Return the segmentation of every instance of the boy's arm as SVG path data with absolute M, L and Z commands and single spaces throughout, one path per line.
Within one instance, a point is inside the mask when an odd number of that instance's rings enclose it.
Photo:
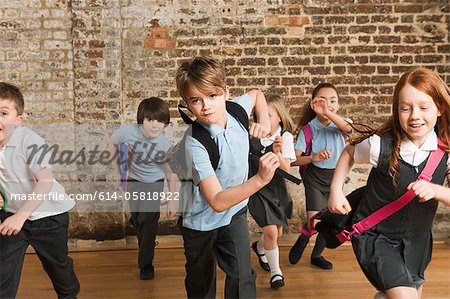
M 258 89 L 254 89 L 246 93 L 250 96 L 256 117 L 259 123 L 253 123 L 251 127 L 249 132 L 252 137 L 259 138 L 265 137 L 269 134 L 271 130 L 270 126 L 270 122 L 268 114 L 268 109 L 266 100 L 264 94 Z
M 205 199 L 215 212 L 220 213 L 241 202 L 255 193 L 271 181 L 275 171 L 279 166 L 278 156 L 271 152 L 265 154 L 260 158 L 259 165 L 259 170 L 257 174 L 238 186 L 226 189 L 222 189 L 222 187 L 216 176 L 210 176 L 199 182 L 200 189 Z
M 17 235 L 22 228 L 24 223 L 35 210 L 42 204 L 43 200 L 47 200 L 49 199 L 44 197 L 49 193 L 52 188 L 53 183 L 53 179 L 52 170 L 49 168 L 44 168 L 39 170 L 35 175 L 37 182 L 31 193 L 32 194 L 27 194 L 28 199 L 18 211 L 13 215 L 5 219 L 5 220 L 0 226 L 0 233 L 3 235 L 10 235 L 12 234 Z
M 164 170 L 167 180 L 169 192 L 171 196 L 171 200 L 168 200 L 168 213 L 170 217 L 172 217 L 176 215 L 178 208 L 178 204 L 177 200 L 174 200 L 177 190 L 177 185 L 178 179 L 177 175 L 172 172 L 168 164 L 164 164 Z
M 347 145 L 344 149 L 337 163 L 336 167 L 334 171 L 333 178 L 330 187 L 330 193 L 328 203 L 327 205 L 329 210 L 334 213 L 342 214 L 346 214 L 351 211 L 351 207 L 343 192 L 343 186 L 346 178 L 352 167 L 354 163 L 354 159 L 353 159 L 355 147 L 351 145 Z

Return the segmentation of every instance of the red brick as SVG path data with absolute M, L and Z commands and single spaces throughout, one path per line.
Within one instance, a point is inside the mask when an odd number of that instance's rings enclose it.
M 282 64 L 285 65 L 309 65 L 310 61 L 310 58 L 306 57 L 305 58 L 295 57 L 282 57 L 281 60 Z
M 389 36 L 385 35 L 387 36 L 374 36 L 373 39 L 376 44 L 391 43 L 395 44 L 399 44 L 401 39 L 400 36 Z
M 167 29 L 163 28 L 153 28 L 151 31 L 151 35 L 153 38 L 157 38 L 164 39 L 168 37 L 168 34 Z
M 266 65 L 266 60 L 263 58 L 243 58 L 238 60 L 237 65 L 245 66 L 249 65 L 256 66 L 262 66 Z
M 403 4 L 397 4 L 394 9 L 395 13 L 419 13 L 423 12 L 423 5 L 419 5 Z
M 444 61 L 444 56 L 440 55 L 419 55 L 415 56 L 415 62 L 418 63 L 440 63 Z

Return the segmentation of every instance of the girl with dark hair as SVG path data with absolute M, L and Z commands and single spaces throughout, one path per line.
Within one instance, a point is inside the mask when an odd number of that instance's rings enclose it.
M 346 144 L 346 137 L 352 133 L 351 119 L 343 118 L 337 114 L 339 108 L 339 97 L 336 87 L 329 83 L 321 83 L 312 91 L 312 99 L 305 104 L 299 126 L 300 130 L 295 147 L 297 159 L 292 165 L 299 166 L 307 166 L 306 170 L 302 175 L 305 188 L 306 206 L 308 222 L 302 227 L 300 235 L 290 251 L 289 260 L 291 264 L 295 264 L 299 261 L 310 238 L 314 233 L 309 220 L 327 205 L 331 180 L 338 158 Z M 311 264 L 323 269 L 332 269 L 332 264 L 321 255 L 325 248 L 325 239 L 318 233 L 311 257 Z

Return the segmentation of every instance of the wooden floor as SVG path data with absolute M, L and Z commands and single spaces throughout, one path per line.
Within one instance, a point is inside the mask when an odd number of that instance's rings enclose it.
M 160 244 L 157 248 L 155 260 L 156 276 L 154 280 L 141 282 L 138 278 L 138 271 L 136 267 L 137 249 L 101 250 L 90 251 L 82 250 L 71 253 L 81 285 L 80 299 L 121 298 L 185 298 L 184 283 L 184 255 L 181 246 L 165 246 Z M 329 298 L 373 298 L 375 291 L 362 274 L 354 258 L 351 248 L 347 245 L 335 250 L 327 250 L 324 256 L 334 263 L 334 269 L 330 271 L 321 270 L 309 264 L 309 256 L 312 247 L 308 246 L 302 259 L 297 265 L 293 266 L 288 263 L 287 258 L 290 243 L 281 246 L 281 265 L 286 281 L 285 287 L 275 291 L 269 288 L 269 273 L 265 272 L 258 266 L 256 259 L 252 252 L 252 261 L 258 275 L 257 280 L 257 290 L 258 298 L 312 298 L 316 299 Z M 435 298 L 450 298 L 450 245 L 436 244 L 434 248 L 433 259 L 426 273 L 426 281 L 422 298 L 428 299 Z M 48 278 L 44 272 L 36 255 L 32 254 L 27 254 L 23 271 L 18 298 L 23 299 L 41 299 L 56 298 Z M 218 269 L 217 297 L 222 299 L 223 295 L 224 274 Z

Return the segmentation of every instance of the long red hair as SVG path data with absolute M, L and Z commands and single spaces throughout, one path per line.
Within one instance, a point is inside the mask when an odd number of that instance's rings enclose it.
M 375 130 L 369 130 L 356 139 L 349 141 L 353 145 L 358 143 L 370 136 L 374 134 L 380 135 L 391 133 L 393 137 L 393 153 L 389 165 L 389 170 L 393 177 L 395 187 L 398 183 L 399 167 L 400 146 L 402 138 L 406 133 L 401 127 L 399 119 L 399 95 L 404 86 L 408 84 L 430 96 L 433 100 L 441 114 L 437 121 L 435 129 L 437 134 L 443 143 L 442 149 L 450 154 L 450 89 L 440 77 L 437 73 L 429 69 L 421 67 L 416 67 L 409 70 L 401 76 L 395 87 L 393 96 L 392 109 L 393 114 L 385 123 Z

